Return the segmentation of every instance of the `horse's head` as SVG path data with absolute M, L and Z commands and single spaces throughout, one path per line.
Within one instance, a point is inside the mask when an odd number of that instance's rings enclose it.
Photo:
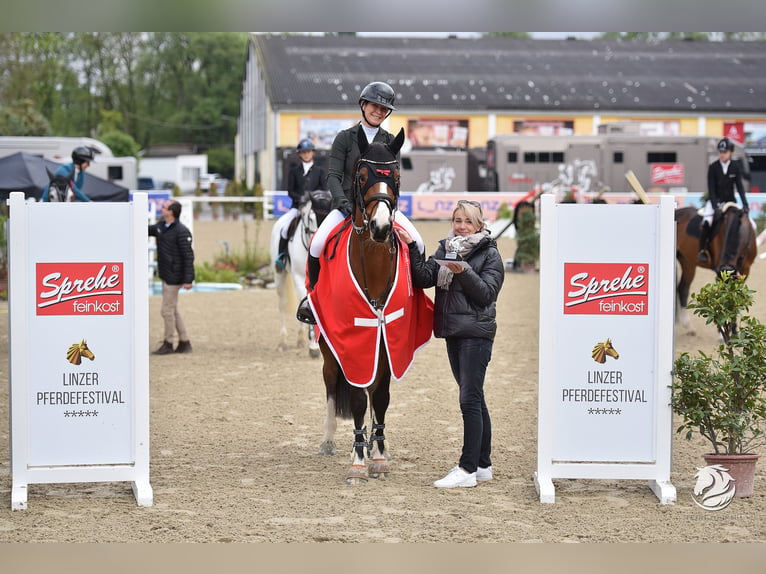
M 368 229 L 373 240 L 380 242 L 384 242 L 390 239 L 393 227 L 393 221 L 399 195 L 400 170 L 397 155 L 404 141 L 404 132 L 402 128 L 391 144 L 376 143 L 368 144 L 364 130 L 358 129 L 358 141 L 360 156 L 356 163 L 355 170 L 353 201 L 355 205 L 354 220 L 356 229 L 360 231 Z
M 93 361 L 95 357 L 94 353 L 89 349 L 85 340 L 83 340 L 79 343 L 76 343 L 70 346 L 67 352 L 67 360 L 71 363 L 77 365 L 81 364 L 83 357 Z
M 726 507 L 731 501 L 735 494 L 735 489 L 734 480 L 723 466 L 719 465 L 705 466 L 707 467 L 698 468 L 695 477 L 697 479 L 693 492 L 693 499 L 695 503 L 704 508 L 710 510 L 718 510 Z
M 732 206 L 724 211 L 719 233 L 722 238 L 722 244 L 720 250 L 720 256 L 715 271 L 720 278 L 722 271 L 728 271 L 735 275 L 743 273 L 743 264 L 747 255 L 752 238 L 754 234 L 747 215 L 741 210 Z
M 48 200 L 51 202 L 62 202 L 67 201 L 70 188 L 70 184 L 69 180 L 66 176 L 52 173 L 51 171 L 46 168 L 49 178 L 49 185 Z
M 619 359 L 619 354 L 612 344 L 611 339 L 607 339 L 606 341 L 597 343 L 592 350 L 592 358 L 597 362 L 604 364 L 607 356 L 611 357 L 615 359 Z

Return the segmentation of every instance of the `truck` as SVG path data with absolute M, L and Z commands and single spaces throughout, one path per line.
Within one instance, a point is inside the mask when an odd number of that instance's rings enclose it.
M 511 134 L 499 135 L 489 140 L 487 148 L 487 169 L 488 187 L 495 191 L 528 191 L 535 188 L 557 190 L 567 190 L 579 199 L 587 199 L 610 191 L 629 193 L 631 189 L 624 176 L 632 170 L 647 192 L 705 192 L 707 188 L 707 170 L 709 163 L 717 159 L 716 144 L 719 138 L 703 136 L 658 136 L 612 133 L 593 135 L 527 135 Z M 742 148 L 738 146 L 733 157 L 736 161 L 740 161 L 744 169 L 746 190 L 750 175 L 749 164 Z
M 97 139 L 85 137 L 12 136 L 11 136 L 0 136 L 0 158 L 19 152 L 25 152 L 45 158 L 63 164 L 71 162 L 71 153 L 77 146 L 84 146 L 92 149 L 95 154 L 95 160 L 88 169 L 88 173 L 117 184 L 130 190 L 134 190 L 138 187 L 137 164 L 136 158 L 131 156 L 123 157 L 115 157 L 109 147 Z

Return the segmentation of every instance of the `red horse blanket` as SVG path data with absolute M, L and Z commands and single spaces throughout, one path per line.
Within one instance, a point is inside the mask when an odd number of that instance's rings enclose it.
M 308 297 L 320 331 L 350 384 L 365 388 L 374 382 L 378 368 L 380 344 L 385 345 L 392 378 L 397 381 L 404 376 L 413 362 L 415 353 L 430 340 L 433 326 L 433 303 L 423 290 L 412 286 L 409 253 L 406 245 L 399 248 L 394 284 L 380 313 L 369 303 L 353 275 L 349 258 L 349 239 L 352 229 L 350 225 L 342 233 L 334 257 L 328 260 L 323 253 L 321 260 L 321 274 L 313 292 Z M 340 224 L 329 237 L 339 230 Z

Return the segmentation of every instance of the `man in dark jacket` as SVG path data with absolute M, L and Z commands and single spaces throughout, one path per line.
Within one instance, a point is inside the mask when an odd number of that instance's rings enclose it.
M 177 330 L 179 342 L 175 352 L 184 353 L 192 351 L 185 324 L 178 310 L 178 295 L 181 288 L 191 289 L 194 278 L 194 255 L 192 247 L 192 237 L 189 229 L 180 222 L 181 204 L 174 200 L 167 200 L 162 207 L 162 220 L 148 227 L 149 236 L 157 237 L 157 262 L 158 274 L 162 282 L 162 303 L 161 312 L 164 322 L 164 339 L 162 345 L 153 353 L 160 355 L 173 353 L 173 339 Z

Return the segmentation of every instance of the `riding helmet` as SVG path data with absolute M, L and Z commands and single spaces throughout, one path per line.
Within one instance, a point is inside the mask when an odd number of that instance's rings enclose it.
M 394 106 L 396 95 L 392 87 L 388 84 L 384 82 L 373 82 L 365 86 L 360 95 L 359 102 L 361 107 L 362 101 L 366 101 L 378 104 L 392 111 L 396 109 Z
M 80 165 L 85 162 L 93 162 L 94 158 L 94 153 L 92 149 L 88 147 L 82 146 L 78 146 L 73 150 L 72 155 L 72 159 L 75 164 Z
M 315 150 L 315 147 L 311 139 L 305 138 L 300 141 L 296 149 L 298 152 L 310 150 Z
M 731 140 L 727 138 L 723 138 L 718 142 L 717 147 L 718 151 L 733 151 L 735 146 Z

